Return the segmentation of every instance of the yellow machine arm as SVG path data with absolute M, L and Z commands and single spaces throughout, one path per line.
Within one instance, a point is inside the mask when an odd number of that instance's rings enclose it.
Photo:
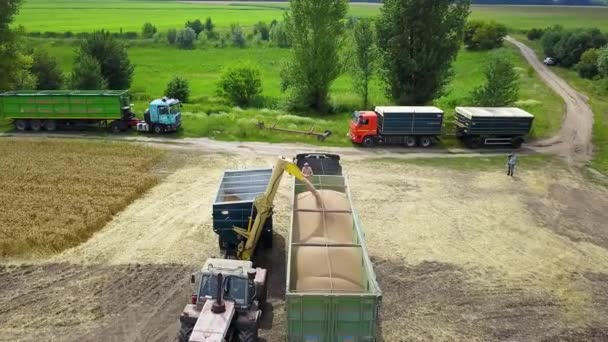
M 246 238 L 246 243 L 239 245 L 237 253 L 237 258 L 243 260 L 250 260 L 254 252 L 261 235 L 262 229 L 265 223 L 272 213 L 274 199 L 284 171 L 300 180 L 305 180 L 305 176 L 301 171 L 296 164 L 280 156 L 273 170 L 268 186 L 264 193 L 255 199 L 254 203 L 257 213 L 255 219 L 248 229 L 234 228 L 237 233 Z

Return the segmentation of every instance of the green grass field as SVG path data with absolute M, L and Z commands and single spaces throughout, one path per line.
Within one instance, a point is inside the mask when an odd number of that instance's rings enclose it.
M 268 3 L 254 4 L 250 3 L 240 4 L 217 5 L 184 3 L 168 0 L 107 0 L 103 1 L 91 0 L 27 0 L 15 24 L 25 26 L 28 31 L 51 32 L 86 32 L 103 28 L 116 32 L 120 30 L 139 32 L 143 24 L 148 21 L 153 23 L 162 31 L 172 28 L 180 28 L 185 21 L 198 18 L 204 19 L 210 16 L 219 28 L 227 28 L 232 23 L 239 23 L 244 26 L 250 26 L 259 21 L 269 22 L 274 19 L 281 20 L 287 4 Z M 474 5 L 472 9 L 472 19 L 493 19 L 506 25 L 511 29 L 527 29 L 535 27 L 543 27 L 560 24 L 566 27 L 597 27 L 608 31 L 608 8 L 574 8 L 539 6 L 492 6 Z M 362 17 L 378 15 L 379 5 L 353 4 L 350 8 L 350 15 Z

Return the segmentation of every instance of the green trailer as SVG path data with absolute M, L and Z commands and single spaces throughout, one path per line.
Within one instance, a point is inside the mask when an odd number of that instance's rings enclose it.
M 339 175 L 318 175 L 310 178 L 316 189 L 320 191 L 324 199 L 323 210 L 316 206 L 312 195 L 303 183 L 297 180 L 294 182 L 292 221 L 289 235 L 286 296 L 287 326 L 286 340 L 290 342 L 350 342 L 377 341 L 379 313 L 382 296 L 366 248 L 363 231 L 355 210 L 346 177 Z
M 132 110 L 128 90 L 101 90 L 89 91 L 67 90 L 54 90 L 52 91 L 13 91 L 0 94 L 0 117 L 13 121 L 16 131 L 23 131 L 27 130 L 38 131 L 42 130 L 53 131 L 60 128 L 75 128 L 86 127 L 94 125 L 108 127 L 114 132 L 125 131 L 132 128 L 141 131 L 152 131 L 159 133 L 177 130 L 181 123 L 180 105 L 178 100 L 164 98 L 152 102 L 144 117 L 143 121 L 136 118 Z

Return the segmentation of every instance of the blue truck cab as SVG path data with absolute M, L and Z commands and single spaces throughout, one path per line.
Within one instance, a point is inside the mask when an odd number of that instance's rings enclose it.
M 164 96 L 163 98 L 152 101 L 144 114 L 144 120 L 149 126 L 151 131 L 158 134 L 166 132 L 172 132 L 177 131 L 181 125 L 181 104 L 179 100 L 175 99 L 170 99 Z

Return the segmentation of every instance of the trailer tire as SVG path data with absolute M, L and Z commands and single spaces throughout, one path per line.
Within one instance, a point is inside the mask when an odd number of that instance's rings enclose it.
M 42 122 L 39 120 L 31 120 L 30 123 L 30 127 L 32 130 L 33 131 L 40 131 L 42 127 Z
M 237 341 L 240 342 L 257 342 L 258 340 L 258 328 L 257 324 L 253 324 L 249 326 L 248 326 L 243 329 L 239 329 L 237 332 Z
M 412 148 L 410 147 L 415 147 L 417 144 L 416 138 L 413 136 L 409 136 L 405 137 L 405 144 L 406 146 Z
M 479 137 L 468 138 L 468 143 L 466 143 L 467 146 L 472 149 L 477 149 L 481 147 L 483 143 L 483 138 Z
M 165 130 L 163 126 L 158 124 L 156 124 L 152 126 L 152 129 L 153 133 L 157 134 L 161 134 L 165 132 Z
M 44 126 L 47 131 L 55 131 L 57 126 L 55 120 L 48 120 L 44 122 Z
M 520 137 L 515 137 L 517 138 L 513 138 L 512 141 L 511 146 L 514 148 L 520 148 L 524 141 L 524 139 Z
M 362 144 L 365 147 L 372 147 L 374 144 L 374 139 L 372 137 L 368 136 L 364 138 Z
M 181 323 L 181 325 L 178 337 L 178 341 L 181 342 L 188 342 L 192 333 L 194 326 L 189 324 L 183 323 Z
M 432 145 L 432 141 L 431 137 L 427 136 L 424 136 L 420 138 L 420 146 L 424 148 L 427 148 L 431 146 Z
M 116 122 L 112 122 L 110 125 L 110 131 L 115 134 L 117 134 L 121 132 L 121 129 L 118 123 Z
M 28 122 L 25 120 L 17 120 L 15 121 L 14 122 L 14 126 L 17 131 L 23 131 L 27 130 L 28 126 Z

